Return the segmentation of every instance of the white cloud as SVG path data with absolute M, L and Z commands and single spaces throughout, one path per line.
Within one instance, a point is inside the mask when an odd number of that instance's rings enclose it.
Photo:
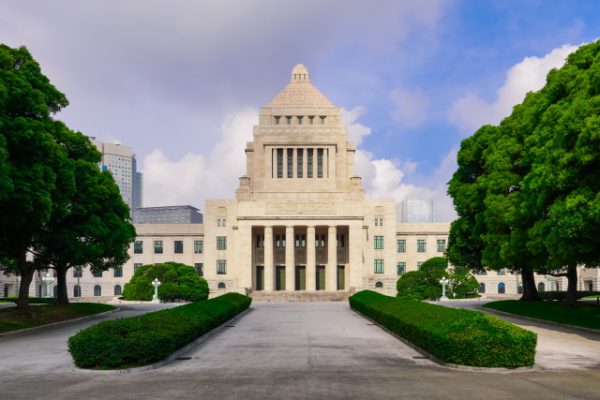
M 366 113 L 366 107 L 359 106 L 349 110 L 342 108 L 342 123 L 346 124 L 348 128 L 348 139 L 358 147 L 362 143 L 363 137 L 371 134 L 371 129 L 355 121 L 358 119 L 358 118 Z
M 427 114 L 427 110 L 429 106 L 429 98 L 421 89 L 409 90 L 395 89 L 390 94 L 390 98 L 394 106 L 392 117 L 397 121 L 403 123 L 406 127 L 411 128 L 417 127 L 425 121 Z
M 203 209 L 205 199 L 232 198 L 237 187 L 239 177 L 245 173 L 246 160 L 243 155 L 246 142 L 252 140 L 253 125 L 258 123 L 257 110 L 248 108 L 227 116 L 221 126 L 219 140 L 207 156 L 199 154 L 189 153 L 179 160 L 171 160 L 158 148 L 144 158 L 144 206 L 152 206 L 182 204 L 190 204 Z
M 488 102 L 472 92 L 467 93 L 453 103 L 449 116 L 450 121 L 464 131 L 471 132 L 486 124 L 497 124 L 504 118 L 510 114 L 513 107 L 523 101 L 527 92 L 539 90 L 544 86 L 548 72 L 554 68 L 560 68 L 565 62 L 567 56 L 580 46 L 566 44 L 541 57 L 526 57 L 508 70 L 504 84 L 497 90 L 496 99 L 492 102 Z

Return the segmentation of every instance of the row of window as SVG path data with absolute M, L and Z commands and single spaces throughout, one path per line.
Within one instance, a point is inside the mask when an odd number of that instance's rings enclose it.
M 73 297 L 81 297 L 81 286 L 76 284 L 73 288 Z M 93 291 L 93 295 L 97 297 L 102 295 L 102 287 L 99 285 L 95 285 Z M 122 287 L 119 285 L 115 285 L 113 291 L 113 295 L 116 296 L 120 296 L 122 293 Z
M 384 272 L 384 260 L 382 259 L 375 259 L 374 262 L 374 274 L 383 274 Z M 397 263 L 396 268 L 396 272 L 398 276 L 403 275 L 406 271 L 406 262 L 402 261 Z M 421 266 L 423 262 L 417 262 L 417 268 L 418 270 Z
M 319 148 L 315 149 L 311 148 L 275 148 L 271 159 L 275 161 L 275 170 L 272 177 L 284 178 L 284 154 L 285 156 L 285 164 L 287 168 L 286 178 L 301 178 L 305 177 L 310 178 L 314 178 L 314 167 L 313 162 L 316 149 L 317 169 L 316 178 L 323 178 L 324 174 L 324 155 L 328 153 L 328 149 Z M 294 177 L 294 151 L 296 154 L 296 172 Z M 306 172 L 304 168 L 304 159 L 306 153 Z
M 307 116 L 275 116 L 273 118 L 275 125 L 280 125 L 282 121 L 287 125 L 291 125 L 295 119 L 296 124 L 301 125 L 303 124 L 303 121 L 308 121 L 308 125 L 314 125 L 316 116 L 312 115 Z M 325 124 L 326 120 L 326 116 L 318 116 L 318 121 L 320 121 L 320 124 Z
M 286 234 L 278 234 L 274 236 L 275 240 L 275 248 L 286 248 Z M 306 235 L 302 234 L 296 234 L 295 237 L 295 248 L 306 248 Z M 326 234 L 315 234 L 315 247 L 326 247 Z M 336 236 L 337 246 L 339 248 L 345 248 L 345 234 L 339 234 Z M 260 234 L 261 235 L 256 235 L 256 248 L 264 248 L 264 235 Z
M 397 239 L 397 253 L 406 253 L 406 239 Z M 417 239 L 417 251 L 422 253 L 426 252 L 426 247 L 427 243 L 425 239 Z M 446 239 L 437 239 L 437 252 L 444 252 L 446 249 Z M 380 247 L 381 249 L 384 247 Z M 379 248 L 375 247 L 377 249 Z
M 154 254 L 163 254 L 164 248 L 164 244 L 163 240 L 153 240 L 153 246 Z M 174 240 L 173 244 L 174 254 L 182 254 L 184 251 L 184 244 L 183 240 Z M 144 242 L 140 240 L 136 240 L 134 243 L 134 254 L 144 254 Z M 203 253 L 203 240 L 194 240 L 193 246 L 195 254 L 199 254 Z
M 77 266 L 72 269 L 73 271 L 73 277 L 76 278 L 81 278 L 83 275 L 83 267 L 79 266 Z M 116 277 L 123 277 L 123 268 L 124 267 L 120 266 L 118 267 L 114 267 L 113 270 L 113 276 Z M 103 274 L 104 271 L 91 271 L 94 278 L 100 278 L 104 275 Z

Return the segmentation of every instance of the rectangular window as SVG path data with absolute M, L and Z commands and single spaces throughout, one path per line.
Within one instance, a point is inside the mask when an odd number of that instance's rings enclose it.
M 264 248 L 264 235 L 256 235 L 256 248 Z
M 308 117 L 309 119 L 309 124 L 312 125 L 313 125 L 314 121 L 314 116 L 310 116 Z
M 295 235 L 295 247 L 299 248 L 303 248 L 306 247 L 306 239 L 305 235 L 301 234 L 297 234 L 299 235 Z
M 320 116 L 320 121 L 322 125 L 325 124 L 326 116 Z
M 123 275 L 123 267 L 121 266 L 117 266 L 119 267 L 115 267 L 113 271 L 114 271 L 114 277 L 122 277 Z
M 377 274 L 383 274 L 384 272 L 384 260 L 382 259 L 375 259 L 374 262 L 374 273 Z
M 136 271 L 144 265 L 141 263 L 134 263 L 134 275 Z
M 154 254 L 163 254 L 163 241 L 161 240 L 155 240 L 154 243 Z
M 379 225 L 380 227 L 383 226 L 383 220 L 381 217 L 379 220 Z
M 422 252 L 420 253 L 426 252 L 426 240 L 422 239 L 418 239 L 417 242 L 417 252 Z
M 297 117 L 298 125 L 302 125 L 302 123 L 303 117 L 301 116 L 299 116 Z
M 406 271 L 406 263 L 404 262 L 398 262 L 397 265 L 397 274 L 398 276 L 403 275 Z
M 505 275 L 506 273 L 506 268 L 502 268 L 497 271 L 497 275 Z
M 417 262 L 417 269 L 420 269 L 423 263 L 424 262 L 421 261 Z
M 194 263 L 194 267 L 196 272 L 199 276 L 203 276 L 203 263 Z
M 293 178 L 293 149 L 287 149 L 287 178 Z
M 276 241 L 276 247 L 279 248 L 284 248 L 286 245 L 285 235 L 277 234 L 279 235 L 275 235 Z
M 194 253 L 197 254 L 201 254 L 203 251 L 203 241 L 201 240 L 195 240 L 194 243 Z
M 183 241 L 179 240 L 175 240 L 174 243 L 174 253 L 177 254 L 182 254 L 183 252 Z
M 225 260 L 217 260 L 217 274 L 222 275 L 226 274 L 226 269 L 227 261 Z
M 291 121 L 292 117 L 291 116 L 287 116 L 285 117 L 286 119 L 286 123 L 287 125 L 291 125 Z
M 92 274 L 94 278 L 101 278 L 103 274 L 103 271 L 99 270 L 101 271 L 92 271 Z
M 143 241 L 137 241 L 137 239 L 134 243 L 134 254 L 143 254 Z
M 221 224 L 221 220 L 219 217 L 217 220 L 217 227 L 221 227 L 222 225 Z
M 375 218 L 374 223 L 377 228 L 379 225 L 379 219 L 377 218 Z
M 297 149 L 297 178 L 302 178 L 303 176 L 303 149 Z
M 444 252 L 446 249 L 446 240 L 444 239 L 438 239 L 437 242 L 437 251 L 440 252 Z
M 313 149 L 307 149 L 307 177 L 309 178 L 313 178 Z
M 374 248 L 377 249 L 383 249 L 384 243 L 384 237 L 382 236 L 374 236 Z
M 280 118 L 282 117 L 278 116 L 274 116 L 274 119 L 275 125 L 279 125 L 280 123 Z
M 406 240 L 404 239 L 398 239 L 397 242 L 397 252 L 400 253 L 405 253 L 406 251 Z
M 319 178 L 323 178 L 323 150 L 324 149 L 320 148 L 318 149 L 317 150 L 317 177 Z
M 340 248 L 344 248 L 345 246 L 345 236 L 344 234 L 341 234 L 337 235 L 337 247 Z
M 282 148 L 278 148 L 277 151 L 277 178 L 283 178 L 283 150 Z
M 227 250 L 227 237 L 225 236 L 217 236 L 217 250 Z
M 315 246 L 318 247 L 325 247 L 326 242 L 325 239 L 325 235 L 323 234 L 317 234 L 319 235 L 315 235 Z

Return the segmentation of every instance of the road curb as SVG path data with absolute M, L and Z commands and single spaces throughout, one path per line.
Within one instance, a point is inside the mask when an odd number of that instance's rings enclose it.
M 220 325 L 212 329 L 188 344 L 172 353 L 164 359 L 155 363 L 143 366 L 124 369 L 115 369 L 105 370 L 87 369 L 79 368 L 73 365 L 73 371 L 91 374 L 112 375 L 117 375 L 133 373 L 145 372 L 157 369 L 174 361 L 178 358 L 216 335 L 233 323 L 236 322 L 248 313 L 254 309 L 248 308 Z
M 76 318 L 38 326 L 34 327 L 28 328 L 2 333 L 0 333 L 0 340 L 11 337 L 16 337 L 34 332 L 52 328 L 59 326 L 63 326 L 78 322 L 89 320 L 112 313 L 120 312 L 122 310 L 118 307 L 113 310 L 106 311 L 101 313 L 94 314 Z
M 480 310 L 488 312 L 491 314 L 495 314 L 499 315 L 506 316 L 518 319 L 522 319 L 534 322 L 538 322 L 552 326 L 564 328 L 570 330 L 596 334 L 600 336 L 600 330 L 596 329 L 575 326 L 537 318 L 515 314 L 494 309 L 481 306 L 476 307 Z
M 376 321 L 354 309 L 351 306 L 350 309 L 360 316 L 370 321 L 381 329 L 393 336 L 425 357 L 438 364 L 438 366 L 450 369 L 472 372 L 497 373 L 501 373 L 505 374 L 516 373 L 530 372 L 538 370 L 536 367 L 520 367 L 512 369 L 508 368 L 479 367 L 447 363 L 439 359 L 433 355 L 417 346 L 403 337 L 390 330 Z

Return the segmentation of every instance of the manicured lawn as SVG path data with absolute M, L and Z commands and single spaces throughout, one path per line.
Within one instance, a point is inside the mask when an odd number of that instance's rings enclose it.
M 576 307 L 569 307 L 563 302 L 548 301 L 530 302 L 523 302 L 515 300 L 507 300 L 505 301 L 498 301 L 485 304 L 484 307 L 490 308 L 509 313 L 531 317 L 550 321 L 565 324 L 595 329 L 600 329 L 600 306 L 588 303 L 578 302 Z
M 13 308 L 0 309 L 0 333 L 5 332 L 33 327 L 95 314 L 115 309 L 113 305 L 92 303 L 74 303 L 66 305 L 39 305 L 31 306 L 31 314 L 27 315 L 18 312 Z

